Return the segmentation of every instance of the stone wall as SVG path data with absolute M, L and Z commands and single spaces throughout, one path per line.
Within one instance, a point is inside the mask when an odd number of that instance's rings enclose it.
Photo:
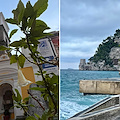
M 100 80 L 80 80 L 79 85 L 79 92 L 84 93 L 89 93 L 104 94 L 120 94 L 120 81 L 114 81 Z

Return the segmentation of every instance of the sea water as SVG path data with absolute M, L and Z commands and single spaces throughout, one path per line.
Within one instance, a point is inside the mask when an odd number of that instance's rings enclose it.
M 120 77 L 118 71 L 82 71 L 76 70 L 69 69 L 65 70 L 61 70 L 60 75 L 60 120 L 65 120 L 69 118 L 78 112 L 79 112 L 89 107 L 99 101 L 105 98 L 111 96 L 109 95 L 87 95 L 85 96 L 81 93 L 79 93 L 79 80 L 87 79 L 85 80 L 94 79 L 112 78 L 118 78 Z

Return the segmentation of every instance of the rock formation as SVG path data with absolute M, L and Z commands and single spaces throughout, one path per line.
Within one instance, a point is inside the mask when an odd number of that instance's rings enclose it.
M 80 62 L 79 66 L 79 70 L 94 70 L 98 71 L 96 70 L 105 71 L 116 71 L 120 70 L 120 61 L 119 63 L 120 57 L 120 37 L 119 33 L 120 35 L 120 30 L 118 29 L 114 35 L 115 36 L 111 36 L 109 37 L 105 40 L 103 40 L 102 44 L 100 44 L 94 56 L 89 59 L 89 63 L 88 61 L 87 64 L 85 59 L 81 59 Z

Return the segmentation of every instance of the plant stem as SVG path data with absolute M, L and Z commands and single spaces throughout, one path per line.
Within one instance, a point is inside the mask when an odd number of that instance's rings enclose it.
M 45 79 L 42 72 L 41 66 L 40 65 L 38 66 L 42 76 L 44 82 L 45 84 L 46 89 L 47 88 L 48 93 L 51 98 L 55 108 L 55 114 L 57 111 L 57 107 L 53 97 L 50 92 L 49 88 Z
M 29 36 L 25 33 L 26 35 L 27 44 L 30 51 L 32 55 L 34 55 L 34 57 L 31 56 L 33 60 L 37 63 L 37 66 L 38 66 L 39 70 L 40 70 L 42 77 L 43 80 L 44 81 L 46 89 L 47 88 L 48 93 L 54 105 L 55 108 L 55 114 L 57 113 L 57 107 L 53 97 L 51 93 L 50 93 L 49 87 L 48 88 L 47 81 L 45 80 L 42 70 L 41 66 L 39 65 L 39 63 L 38 63 L 39 62 L 39 59 L 38 56 L 35 55 L 35 53 L 34 54 L 30 46 L 30 44 L 29 44 Z M 35 58 L 37 58 L 37 60 Z M 34 57 L 36 57 L 34 58 Z M 37 61 L 38 60 L 38 61 Z
M 19 52 L 31 63 L 36 65 L 36 63 L 31 61 L 19 50 L 16 50 Z
M 27 110 L 20 104 L 19 105 L 21 106 L 25 113 L 27 113 L 28 116 L 31 116 L 31 114 L 29 114 Z

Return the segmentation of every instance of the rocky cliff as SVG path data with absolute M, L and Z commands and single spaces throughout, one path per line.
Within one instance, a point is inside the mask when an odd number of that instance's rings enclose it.
M 113 70 L 115 71 L 120 70 L 120 61 L 119 63 L 120 57 L 120 46 L 119 48 L 120 44 L 120 30 L 118 29 L 114 35 L 115 36 L 111 36 L 104 40 L 103 41 L 98 47 L 96 52 L 95 52 L 94 56 L 93 56 L 88 60 L 90 61 L 86 63 L 85 59 L 81 59 L 80 62 L 79 66 L 79 70 L 99 70 L 103 71 L 103 70 L 107 71 L 111 71 Z

